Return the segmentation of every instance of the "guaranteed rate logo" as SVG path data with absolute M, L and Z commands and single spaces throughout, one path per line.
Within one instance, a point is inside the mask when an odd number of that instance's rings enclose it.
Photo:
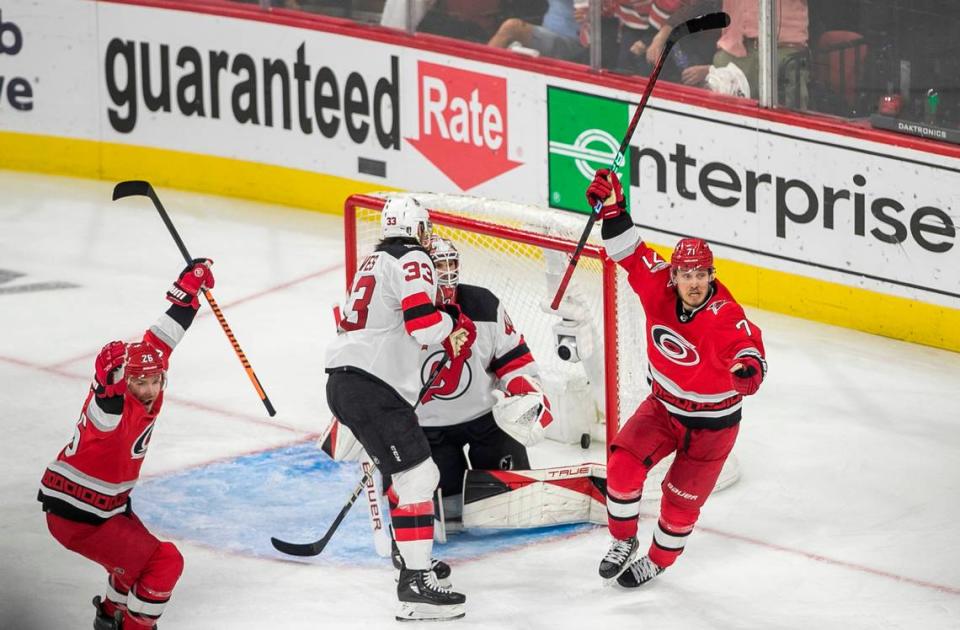
M 463 190 L 469 190 L 522 164 L 508 159 L 509 135 L 507 94 L 505 78 L 468 71 L 421 61 L 418 65 L 419 107 L 420 121 L 419 138 L 407 138 L 411 145 Z
M 201 51 L 188 45 L 173 52 L 167 44 L 158 45 L 115 38 L 108 43 L 104 60 L 107 92 L 114 106 L 107 109 L 109 123 L 118 133 L 129 133 L 136 129 L 142 106 L 151 112 L 177 113 L 182 116 L 218 119 L 229 116 L 238 123 L 292 130 L 294 124 L 306 135 L 318 133 L 327 138 L 334 138 L 344 129 L 355 144 L 364 144 L 372 132 L 381 148 L 400 150 L 400 126 L 398 58 L 393 55 L 381 76 L 351 72 L 345 78 L 338 76 L 332 68 L 322 65 L 316 68 L 307 63 L 304 42 L 297 48 L 295 60 L 267 58 L 257 59 L 246 53 L 233 54 L 220 50 Z

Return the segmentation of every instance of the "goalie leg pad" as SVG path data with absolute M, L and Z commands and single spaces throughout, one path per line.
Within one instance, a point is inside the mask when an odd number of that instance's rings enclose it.
M 574 466 L 545 469 L 505 471 L 497 470 L 469 470 L 464 485 L 463 524 L 465 528 L 526 528 L 568 523 L 588 522 L 605 523 L 604 493 L 605 467 L 600 464 L 580 464 Z

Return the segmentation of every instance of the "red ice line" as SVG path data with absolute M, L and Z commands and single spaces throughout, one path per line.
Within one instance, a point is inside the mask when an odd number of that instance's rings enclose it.
M 280 284 L 275 286 L 220 305 L 221 311 L 251 301 L 258 299 L 272 293 L 283 290 L 295 285 L 327 274 L 343 267 L 341 262 L 312 273 Z M 78 361 L 95 357 L 99 350 L 94 350 L 50 364 L 46 368 L 60 368 Z M 197 319 L 210 316 L 212 312 L 208 309 L 197 314 Z M 131 335 L 128 340 L 135 340 L 139 338 Z
M 197 410 L 239 420 L 308 436 L 300 439 L 307 439 L 317 436 L 297 427 L 272 420 L 267 420 L 257 416 L 227 410 L 200 403 L 194 400 L 167 395 L 167 400 Z M 64 366 L 82 359 L 92 358 L 96 355 L 95 351 L 48 365 L 42 365 L 14 357 L 0 355 L 0 361 L 11 364 L 56 375 L 65 378 L 86 380 L 91 377 L 64 370 Z M 238 299 L 223 306 L 222 309 L 251 301 L 340 269 L 343 264 L 337 263 L 312 273 Z M 209 310 L 197 315 L 201 317 L 209 314 Z

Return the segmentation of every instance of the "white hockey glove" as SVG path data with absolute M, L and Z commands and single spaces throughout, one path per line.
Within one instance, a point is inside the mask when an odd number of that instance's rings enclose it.
M 343 424 L 334 416 L 327 427 L 317 441 L 317 446 L 335 461 L 360 461 L 366 454 L 363 447 L 349 428 Z
M 553 420 L 548 399 L 533 380 L 525 376 L 516 376 L 506 384 L 506 394 L 496 393 L 504 396 L 493 409 L 494 420 L 502 430 L 525 446 L 531 446 L 540 442 L 544 437 L 546 428 Z

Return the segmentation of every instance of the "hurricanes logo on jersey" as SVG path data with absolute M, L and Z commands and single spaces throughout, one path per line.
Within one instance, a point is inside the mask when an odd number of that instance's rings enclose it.
M 133 445 L 131 451 L 131 457 L 134 459 L 139 459 L 145 457 L 149 444 L 154 426 L 152 422 L 143 433 L 138 438 Z
M 472 370 L 467 360 L 472 354 L 472 349 L 468 348 L 457 356 L 446 363 L 423 398 L 422 404 L 426 404 L 434 399 L 443 400 L 453 400 L 462 396 L 468 391 L 472 382 Z M 443 355 L 442 351 L 431 354 L 421 366 L 421 382 L 425 384 Z
M 682 335 L 663 325 L 656 325 L 651 327 L 650 335 L 652 343 L 663 356 L 674 363 L 683 366 L 691 366 L 699 363 L 700 358 L 695 346 L 685 339 Z

